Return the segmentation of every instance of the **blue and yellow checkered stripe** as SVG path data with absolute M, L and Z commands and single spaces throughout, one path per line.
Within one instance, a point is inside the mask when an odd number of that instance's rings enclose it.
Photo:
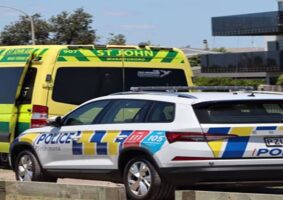
M 250 136 L 256 131 L 259 136 L 260 132 L 273 131 L 282 131 L 283 127 L 277 126 L 259 126 L 257 127 L 221 127 L 209 128 L 207 133 L 213 135 L 213 134 L 222 135 L 236 135 L 239 137 L 231 138 L 230 138 L 226 140 L 220 140 L 208 142 L 208 143 L 214 154 L 215 159 L 216 158 L 241 158 L 243 157 L 250 139 Z
M 86 131 L 82 132 L 78 132 L 78 136 L 81 136 L 80 140 L 76 141 L 73 141 L 73 148 L 72 146 L 73 155 L 114 155 L 112 156 L 117 155 L 122 148 L 123 143 L 126 139 L 133 131 Z

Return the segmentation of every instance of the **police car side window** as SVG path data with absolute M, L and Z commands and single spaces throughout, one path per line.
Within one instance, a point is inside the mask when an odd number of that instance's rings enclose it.
M 173 103 L 163 102 L 154 102 L 153 106 L 150 112 L 148 117 L 147 122 L 151 122 L 160 123 L 171 122 L 174 120 L 175 114 L 175 106 Z
M 102 124 L 121 123 L 139 123 L 144 121 L 144 118 L 147 110 L 150 106 L 152 101 L 140 100 L 122 99 L 124 100 L 118 100 L 114 101 L 110 108 L 107 111 L 103 117 L 100 123 Z
M 79 108 L 64 118 L 63 123 L 64 126 L 81 125 L 87 125 L 94 124 L 95 122 L 95 121 L 99 115 L 109 103 L 108 99 L 104 101 L 101 101 L 93 102 Z

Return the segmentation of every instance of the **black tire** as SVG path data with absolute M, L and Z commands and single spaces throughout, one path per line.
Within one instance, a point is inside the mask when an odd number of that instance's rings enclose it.
M 173 186 L 166 181 L 161 179 L 161 178 L 155 167 L 150 160 L 151 159 L 147 156 L 142 156 L 131 159 L 127 162 L 124 171 L 123 175 L 123 179 L 127 195 L 129 199 L 134 200 L 168 200 L 173 198 L 174 200 L 174 186 Z M 141 167 L 142 163 L 148 168 L 146 168 L 148 172 L 143 175 L 142 176 L 139 172 L 140 177 L 138 178 L 130 172 L 132 166 L 134 170 L 136 165 Z M 137 179 L 136 183 L 139 182 L 137 189 L 139 191 L 137 191 L 130 186 L 133 181 L 132 179 Z M 143 181 L 147 180 L 144 178 L 145 176 L 150 177 L 150 186 L 149 186 Z M 137 194 L 141 191 L 141 186 L 147 189 L 147 192 L 143 194 Z
M 9 161 L 8 158 L 8 154 L 6 153 L 0 153 L 0 168 L 5 169 L 10 169 Z
M 24 150 L 26 151 L 23 151 L 17 155 L 15 165 L 15 170 L 16 180 L 21 181 L 29 181 L 48 182 L 57 182 L 57 178 L 48 176 L 45 174 L 43 172 L 38 160 L 34 154 L 34 153 L 28 150 Z M 23 166 L 23 160 L 26 160 L 26 163 L 28 163 L 25 168 Z M 21 174 L 20 170 L 22 169 L 25 169 L 25 172 Z M 28 174 L 25 176 L 22 174 Z

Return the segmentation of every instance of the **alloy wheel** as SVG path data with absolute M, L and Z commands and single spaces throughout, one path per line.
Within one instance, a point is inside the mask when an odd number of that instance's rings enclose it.
M 137 196 L 142 197 L 147 195 L 151 188 L 152 181 L 152 177 L 151 172 L 149 167 L 146 163 L 139 161 L 134 163 L 133 163 L 129 169 L 128 174 L 128 185 L 131 192 Z
M 31 181 L 33 176 L 33 163 L 32 158 L 28 155 L 24 155 L 19 159 L 18 168 L 18 177 L 20 181 Z

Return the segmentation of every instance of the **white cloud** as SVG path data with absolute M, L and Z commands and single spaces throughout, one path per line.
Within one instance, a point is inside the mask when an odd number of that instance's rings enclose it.
M 148 30 L 155 29 L 155 26 L 154 25 L 146 24 L 126 24 L 128 25 L 124 25 L 120 26 L 124 29 L 129 30 Z

